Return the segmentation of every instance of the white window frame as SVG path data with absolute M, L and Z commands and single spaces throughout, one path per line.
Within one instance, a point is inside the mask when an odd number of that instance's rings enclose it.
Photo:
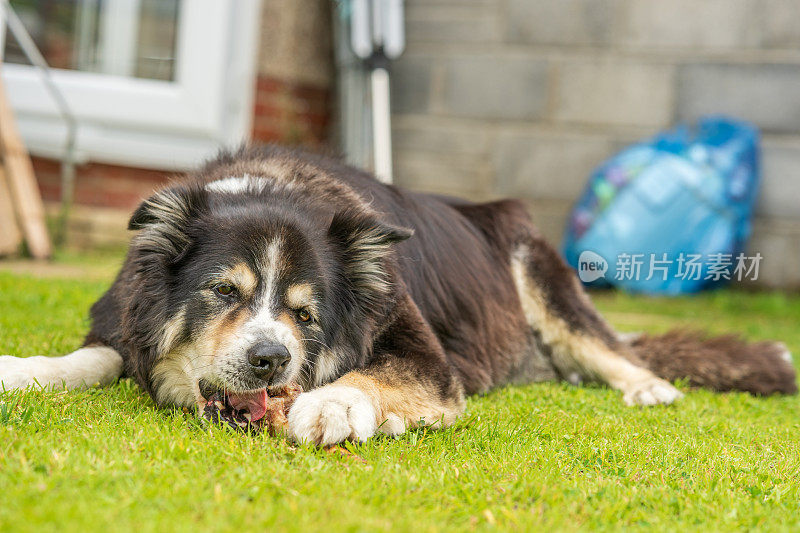
M 183 0 L 179 10 L 176 50 L 175 80 L 171 82 L 58 69 L 53 69 L 53 78 L 78 120 L 77 155 L 78 162 L 93 161 L 169 170 L 192 168 L 224 146 L 235 146 L 248 138 L 251 126 L 257 54 L 260 0 Z M 4 63 L 0 70 L 24 140 L 32 154 L 58 158 L 63 152 L 66 136 L 66 127 L 37 70 L 30 66 Z

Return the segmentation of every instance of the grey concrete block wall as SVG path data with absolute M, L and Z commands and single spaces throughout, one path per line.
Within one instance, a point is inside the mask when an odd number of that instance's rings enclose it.
M 533 120 L 544 118 L 548 102 L 548 66 L 546 62 L 523 56 L 491 54 L 463 56 L 448 58 L 444 66 L 443 111 L 450 115 L 461 117 L 471 117 L 488 119 Z
M 508 0 L 505 11 L 506 39 L 511 43 L 524 43 L 528 44 L 573 46 L 580 45 L 605 45 L 611 43 L 619 1 L 575 0 Z
M 759 3 L 759 8 L 755 18 L 760 29 L 761 42 L 762 46 L 777 48 L 800 48 L 800 3 L 795 0 L 765 0 Z
M 627 8 L 621 16 L 620 32 L 622 43 L 630 47 L 687 49 L 691 50 L 714 49 L 735 49 L 754 45 L 758 40 L 758 31 L 751 21 L 757 3 L 750 0 L 633 0 L 627 3 Z
M 406 37 L 409 41 L 430 40 L 444 44 L 451 42 L 482 43 L 499 41 L 501 29 L 494 9 L 494 3 L 490 1 L 467 1 L 461 2 L 440 2 L 436 1 L 408 3 L 406 9 L 407 33 Z
M 432 91 L 433 59 L 422 56 L 404 58 L 393 67 L 392 86 L 390 90 L 392 97 L 391 105 L 393 114 L 425 113 L 429 111 Z
M 507 132 L 503 131 L 497 134 L 491 155 L 495 177 L 495 192 L 503 196 L 570 201 L 575 199 L 580 193 L 584 184 L 573 176 L 587 176 L 596 165 L 614 152 L 611 140 L 601 135 L 551 134 L 538 134 Z
M 694 119 L 711 109 L 743 118 L 755 123 L 767 132 L 788 133 L 800 133 L 800 69 L 797 64 L 704 64 L 683 65 L 679 68 L 677 113 L 678 119 Z
M 751 248 L 764 254 L 763 285 L 800 287 L 800 3 L 796 0 L 430 0 L 407 0 L 407 50 L 394 67 L 393 96 L 396 182 L 418 189 L 466 196 L 481 200 L 513 195 L 527 202 L 537 223 L 552 241 L 560 241 L 567 214 L 593 167 L 625 145 L 677 122 L 720 111 L 751 120 L 763 130 L 763 185 Z
M 672 118 L 672 103 L 674 98 L 673 65 L 640 61 L 635 62 L 622 59 L 585 59 L 578 61 L 563 61 L 558 67 L 556 102 L 554 117 L 557 121 L 579 124 L 592 124 L 662 126 L 668 125 Z
M 768 139 L 762 143 L 762 184 L 757 208 L 758 212 L 766 216 L 780 217 L 791 219 L 798 217 L 800 210 L 800 146 L 793 142 L 784 142 Z M 800 269 L 800 263 L 796 266 Z

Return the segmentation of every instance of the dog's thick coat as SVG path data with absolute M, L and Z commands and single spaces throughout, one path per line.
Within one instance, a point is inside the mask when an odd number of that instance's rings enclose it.
M 673 403 L 682 394 L 664 379 L 689 378 L 691 384 L 721 390 L 742 389 L 761 394 L 795 392 L 794 371 L 785 348 L 775 343 L 748 344 L 731 338 L 709 339 L 683 334 L 622 340 L 596 312 L 575 276 L 533 226 L 522 204 L 512 200 L 476 204 L 456 199 L 409 192 L 377 182 L 370 175 L 325 157 L 265 146 L 222 155 L 198 173 L 168 187 L 143 203 L 131 218 L 130 229 L 138 230 L 124 265 L 112 287 L 92 308 L 92 327 L 84 346 L 60 372 L 51 372 L 60 360 L 0 358 L 0 377 L 7 387 L 24 387 L 37 377 L 42 384 L 90 385 L 130 375 L 162 405 L 195 406 L 221 388 L 235 405 L 258 414 L 263 391 L 293 381 L 305 388 L 289 412 L 289 431 L 296 440 L 325 443 L 367 438 L 379 431 L 395 435 L 417 424 L 450 425 L 464 410 L 464 395 L 484 392 L 502 384 L 563 379 L 576 383 L 595 380 L 622 391 L 627 404 Z

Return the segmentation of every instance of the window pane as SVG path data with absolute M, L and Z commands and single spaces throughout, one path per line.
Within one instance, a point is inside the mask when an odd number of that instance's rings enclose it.
M 10 0 L 13 6 L 51 67 L 134 77 L 164 80 L 174 80 L 179 0 Z M 28 64 L 25 54 L 8 31 L 4 53 L 6 62 Z
M 166 80 L 173 80 L 175 69 L 175 57 L 179 0 L 142 0 L 141 11 L 137 43 L 137 61 L 134 75 L 137 77 Z

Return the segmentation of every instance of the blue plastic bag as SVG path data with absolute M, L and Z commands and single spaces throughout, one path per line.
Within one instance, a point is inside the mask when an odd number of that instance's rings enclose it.
M 752 258 L 745 258 L 742 252 L 751 232 L 751 220 L 759 183 L 759 132 L 753 125 L 725 117 L 702 117 L 694 127 L 679 126 L 642 143 L 631 146 L 605 162 L 594 171 L 584 192 L 572 211 L 564 239 L 563 250 L 567 261 L 575 268 L 585 283 L 615 285 L 634 292 L 673 294 L 694 292 L 741 277 L 745 267 L 752 269 Z

